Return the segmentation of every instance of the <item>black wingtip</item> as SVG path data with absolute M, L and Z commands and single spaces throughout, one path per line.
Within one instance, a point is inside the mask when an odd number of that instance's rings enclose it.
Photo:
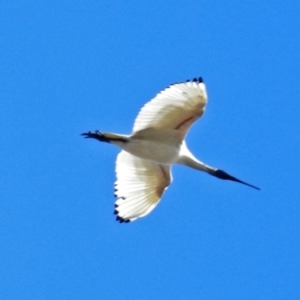
M 189 79 L 185 81 L 186 83 L 190 82 L 203 83 L 204 83 L 203 78 L 201 77 L 196 77 L 191 80 Z M 175 82 L 170 85 L 171 86 L 178 84 L 181 84 L 185 82 Z
M 204 82 L 202 77 L 198 77 L 197 79 L 196 77 L 191 81 L 199 83 L 203 83 Z M 190 82 L 190 80 L 187 80 L 187 82 Z
M 120 217 L 117 215 L 116 217 L 116 221 L 120 222 L 121 223 L 128 223 L 131 221 L 128 219 L 124 219 Z
M 116 217 L 116 221 L 121 222 L 119 223 L 123 223 L 125 221 L 117 215 Z

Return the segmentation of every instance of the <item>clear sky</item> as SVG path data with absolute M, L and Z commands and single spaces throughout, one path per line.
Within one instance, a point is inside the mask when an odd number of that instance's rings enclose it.
M 300 210 L 299 172 L 300 34 L 300 1 L 112 1 L 33 1 L 2 0 L 0 4 L 0 166 L 0 299 L 271 299 L 300 299 Z M 173 168 L 174 180 L 156 209 L 149 216 L 128 224 L 118 224 L 113 213 L 113 192 L 115 160 L 119 150 L 108 144 L 83 139 L 79 134 L 94 129 L 130 134 L 135 117 L 142 105 L 170 84 L 200 76 L 205 80 L 209 98 L 206 114 L 192 128 L 187 137 L 189 148 L 200 160 L 262 188 L 258 191 L 236 183 L 223 181 L 200 172 L 179 166 Z

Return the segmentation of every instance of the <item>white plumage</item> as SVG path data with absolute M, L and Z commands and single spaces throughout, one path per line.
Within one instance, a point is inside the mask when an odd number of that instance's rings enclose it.
M 159 201 L 165 189 L 171 182 L 170 165 L 161 165 L 157 163 L 131 155 L 131 154 L 122 150 L 118 156 L 116 166 L 117 180 L 115 184 L 115 195 L 119 198 L 116 202 L 116 209 L 120 218 L 131 221 L 139 217 L 143 217 L 152 211 Z
M 123 149 L 117 157 L 116 166 L 117 180 L 115 184 L 115 193 L 117 197 L 115 213 L 119 222 L 128 222 L 147 215 L 154 209 L 160 200 L 164 191 L 172 181 L 171 164 L 182 164 L 208 173 L 217 177 L 242 183 L 257 189 L 258 188 L 242 181 L 222 171 L 204 164 L 195 158 L 188 149 L 184 140 L 186 134 L 191 125 L 203 114 L 207 100 L 207 93 L 202 78 L 194 79 L 195 80 L 171 85 L 143 106 L 134 123 L 132 135 L 123 135 L 111 133 L 90 132 L 82 134 L 87 138 L 94 138 L 100 141 L 111 143 Z

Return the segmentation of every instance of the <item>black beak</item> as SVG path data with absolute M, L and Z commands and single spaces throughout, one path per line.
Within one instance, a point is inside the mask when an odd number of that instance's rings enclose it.
M 257 187 L 240 180 L 234 177 L 223 171 L 218 169 L 219 170 L 217 170 L 213 173 L 211 174 L 218 178 L 225 180 L 229 180 L 233 181 L 246 185 L 255 189 L 259 190 L 261 189 Z

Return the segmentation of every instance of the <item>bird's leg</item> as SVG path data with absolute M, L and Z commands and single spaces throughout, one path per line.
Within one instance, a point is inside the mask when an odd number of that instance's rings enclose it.
M 101 142 L 106 142 L 110 143 L 110 140 L 105 137 L 103 133 L 102 133 L 97 130 L 93 133 L 90 131 L 86 133 L 84 133 L 80 134 L 86 138 L 93 138 Z
M 93 133 L 90 131 L 86 133 L 84 133 L 80 134 L 82 135 L 86 138 L 93 138 L 101 142 L 105 142 L 110 143 L 114 141 L 119 142 L 127 142 L 127 139 L 121 136 L 119 136 L 115 134 L 107 133 L 103 133 L 97 130 Z

